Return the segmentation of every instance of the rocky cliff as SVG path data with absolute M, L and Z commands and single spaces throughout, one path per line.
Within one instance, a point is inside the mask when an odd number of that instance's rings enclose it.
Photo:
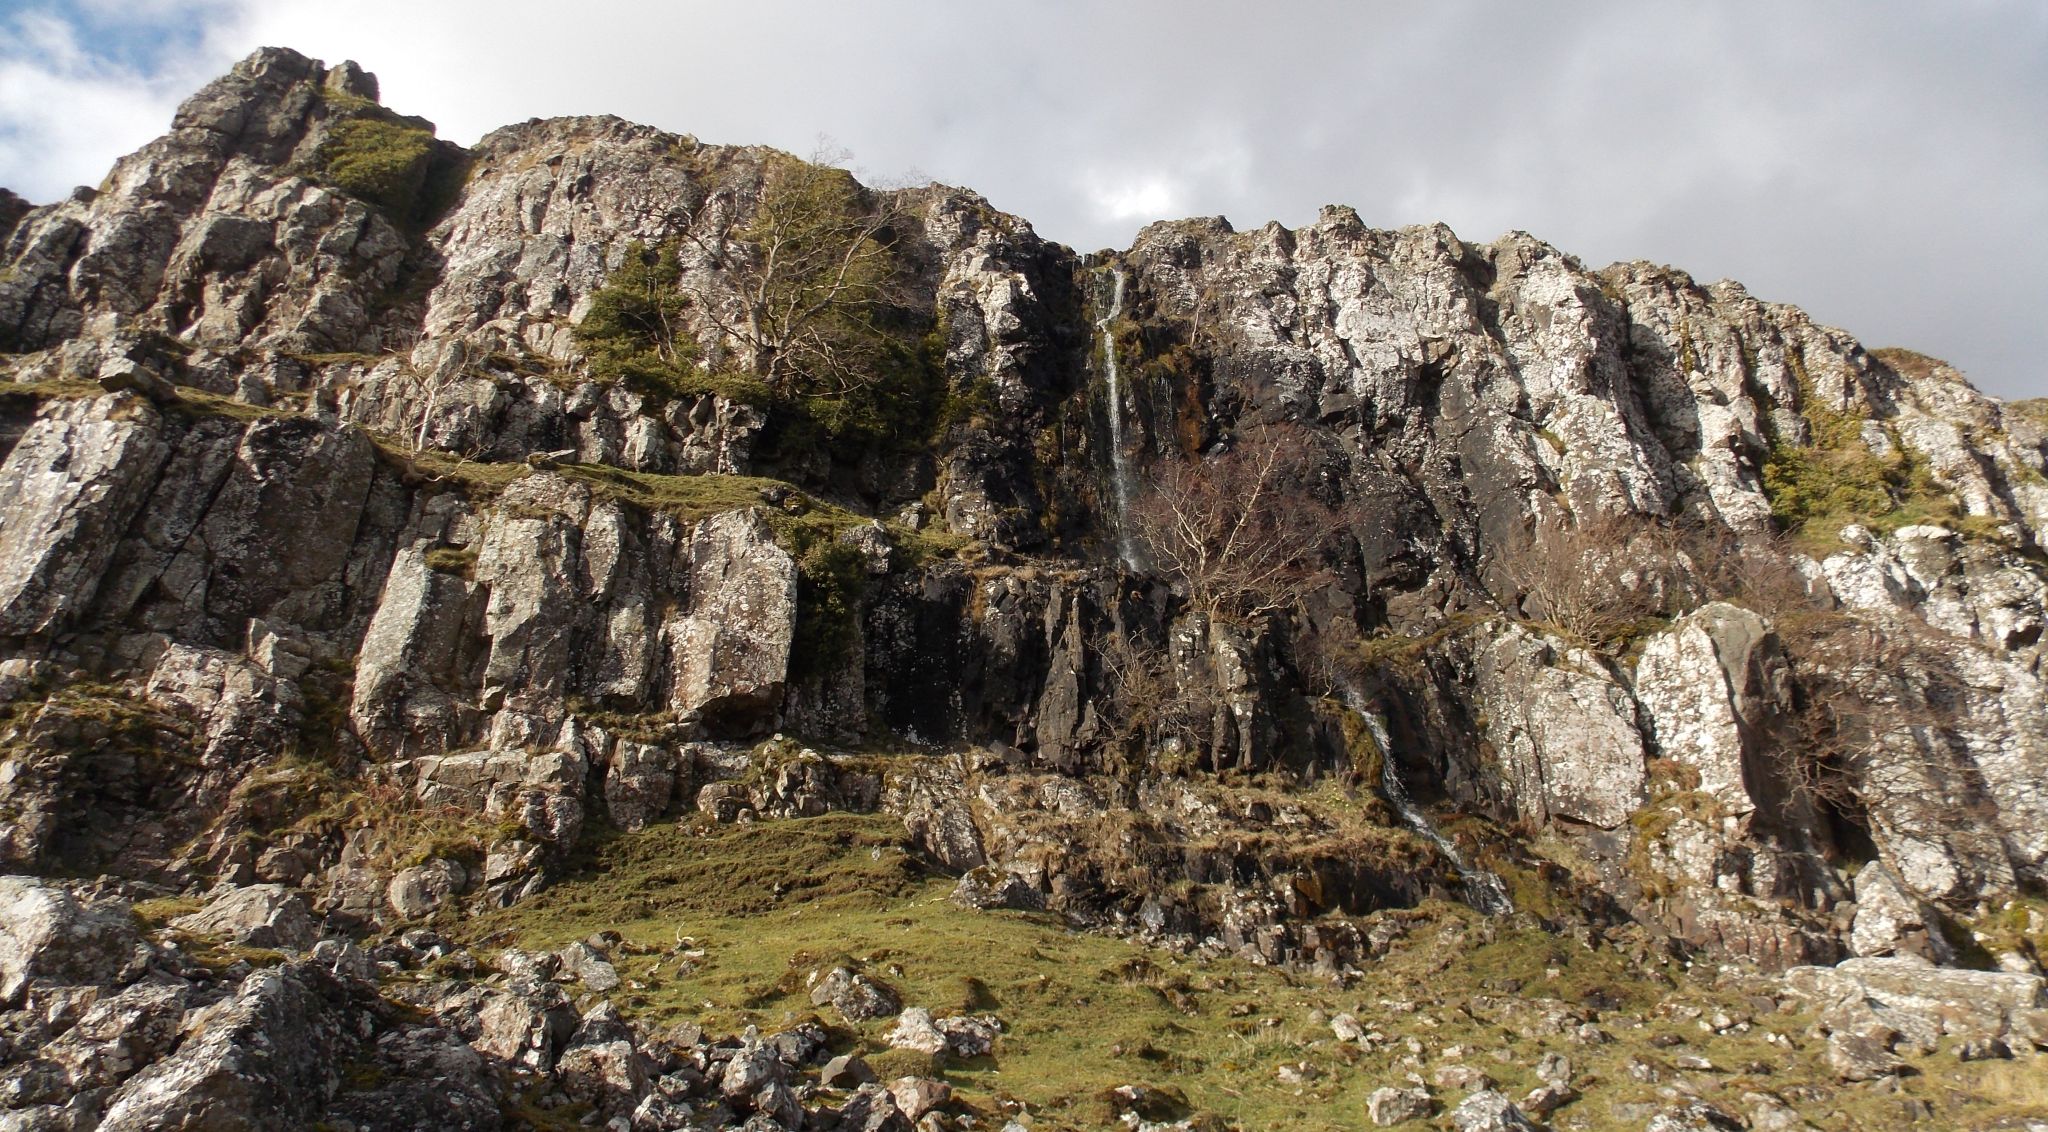
M 0 195 L 0 864 L 13 873 L 103 877 L 84 899 L 169 899 L 227 886 L 285 894 L 309 921 L 294 948 L 536 901 L 609 839 L 651 826 L 890 814 L 919 866 L 960 880 L 961 897 L 1256 963 L 1353 973 L 1386 951 L 1374 917 L 1448 898 L 1541 929 L 1766 969 L 1890 955 L 2038 974 L 2026 924 L 2048 879 L 2048 693 L 2043 666 L 2048 413 L 1980 395 L 1949 367 L 1907 351 L 1874 351 L 1792 309 L 1642 262 L 1594 269 L 1522 233 L 1475 245 L 1441 227 L 1375 231 L 1339 207 L 1299 231 L 1198 219 L 1151 225 L 1128 251 L 1077 256 L 963 189 L 846 190 L 888 272 L 859 322 L 878 368 L 829 395 L 774 376 L 731 320 L 763 278 L 755 252 L 792 159 L 595 117 L 524 122 L 461 149 L 378 104 L 374 77 L 267 49 L 187 101 L 168 132 L 65 201 L 31 209 Z M 406 1066 L 583 1049 L 596 1076 L 635 1101 L 652 1095 L 626 1025 L 514 971 L 519 1034 L 406 1030 L 333 942 L 324 963 L 250 976 L 212 1006 L 204 1033 L 136 1077 L 100 1071 L 77 1127 L 173 1127 L 179 1072 L 228 1074 L 238 1034 L 289 1017 L 298 1046 Z M 1314 523 L 1259 527 L 1264 542 L 1297 539 L 1234 607 L 1163 543 L 1158 483 L 1257 465 L 1264 511 L 1313 510 Z M 586 320 L 658 248 L 675 294 L 660 371 L 607 371 Z M 339 1083 L 257 1077 L 298 1115 L 375 1127 L 409 1084 L 328 1110 Z M 780 1068 L 725 1051 L 728 1116 L 794 1121 Z M 497 1093 L 436 1097 L 447 1126 L 485 1126 Z M 93 1009 L 184 1010 L 138 982 Z M 118 985 L 131 939 L 83 982 Z

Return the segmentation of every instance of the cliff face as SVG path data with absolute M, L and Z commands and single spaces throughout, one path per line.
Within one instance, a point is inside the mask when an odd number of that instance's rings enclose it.
M 1585 915 L 1773 965 L 1915 949 L 1949 955 L 1941 930 L 2048 883 L 2048 713 L 2041 667 L 2048 440 L 2041 415 L 1979 394 L 1938 362 L 1863 346 L 1789 308 L 1640 262 L 1595 270 L 1521 233 L 1476 246 L 1439 227 L 1376 232 L 1339 207 L 1299 231 L 1194 220 L 1151 225 L 1128 252 L 1081 258 L 968 192 L 935 186 L 867 197 L 894 207 L 895 317 L 921 335 L 937 399 L 912 443 L 809 443 L 773 402 L 592 380 L 574 329 L 635 245 L 654 249 L 758 208 L 776 154 L 715 146 L 602 117 L 527 122 L 460 150 L 378 107 L 369 75 L 265 50 L 185 104 L 167 135 L 120 162 L 101 189 L 23 212 L 0 197 L 0 447 L 0 685 L 10 706 L 0 787 L 0 862 L 19 872 L 107 872 L 165 885 L 286 883 L 339 924 L 393 924 L 420 913 L 421 870 L 398 832 L 317 813 L 368 786 L 475 817 L 478 853 L 424 903 L 507 904 L 538 891 L 593 823 L 632 829 L 680 812 L 782 815 L 887 807 L 934 862 L 1021 878 L 1011 899 L 1276 960 L 1351 962 L 1365 948 L 1344 918 L 1447 893 L 1491 870 L 1562 888 Z M 1165 572 L 1119 553 L 1158 468 L 1227 454 L 1266 426 L 1289 426 L 1312 457 L 1300 483 L 1337 526 L 1298 610 L 1244 622 L 1201 616 Z M 1294 827 L 1230 792 L 1251 782 L 1350 785 L 1380 847 L 1341 838 L 1347 815 L 1310 805 Z M 335 156 L 376 129 L 401 152 L 381 181 L 355 180 Z M 1135 662 L 1185 710 L 1178 727 L 1146 729 Z M 732 282 L 685 238 L 680 271 L 700 295 Z M 1456 836 L 1437 845 L 1401 827 L 1427 810 Z M 809 739 L 828 754 L 753 747 L 775 731 Z M 837 752 L 900 751 L 872 774 Z M 721 336 L 696 315 L 688 330 L 716 361 Z

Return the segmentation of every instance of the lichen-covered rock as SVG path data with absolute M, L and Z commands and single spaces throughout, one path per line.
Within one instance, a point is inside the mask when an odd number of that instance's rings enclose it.
M 1426 1118 L 1432 1110 L 1432 1100 L 1426 1089 L 1417 1088 L 1379 1087 L 1367 1099 L 1367 1113 L 1374 1125 L 1384 1127 Z
M 88 609 L 128 526 L 143 503 L 168 452 L 154 408 L 135 396 L 118 394 L 95 399 L 49 402 L 0 465 L 0 568 L 0 634 L 29 637 L 62 628 Z
M 1919 1030 L 1925 1033 L 1923 1044 L 1931 1050 L 1937 1035 L 1974 1039 L 2002 1039 L 2024 1028 L 2031 1013 L 2048 1006 L 2048 989 L 2041 976 L 2009 972 L 1985 972 L 1932 967 L 1922 958 L 1870 957 L 1845 960 L 1834 967 L 1797 967 L 1785 973 L 1788 990 L 1828 1009 L 1828 1016 L 1839 1020 L 1831 1027 L 1844 1042 L 1839 1058 L 1846 1073 L 1872 1060 L 1856 1041 L 1867 1039 L 1872 1028 L 1890 1034 Z M 1873 1009 L 1883 1012 L 1871 1018 L 1878 1025 L 1846 1026 L 1839 1019 L 1857 1019 Z M 1831 1040 L 1830 1057 L 1836 1060 L 1835 1045 Z
M 834 967 L 816 980 L 811 990 L 810 999 L 815 1006 L 830 1005 L 847 1023 L 858 1023 L 896 1015 L 901 1009 L 901 998 L 893 988 L 864 974 L 851 971 L 843 967 Z
M 111 1132 L 141 1132 L 165 1128 L 252 1127 L 267 1123 L 311 1124 L 340 1085 L 339 1072 L 356 1039 L 352 1020 L 339 1008 L 344 1000 L 334 985 L 307 967 L 288 967 L 252 974 L 231 996 L 192 1017 L 177 1051 L 136 1074 L 110 1098 L 101 1128 Z
M 1767 802 L 1783 794 L 1783 784 L 1771 780 L 1767 747 L 1772 716 L 1789 700 L 1789 676 L 1776 652 L 1769 625 L 1755 613 L 1724 603 L 1712 603 L 1688 615 L 1669 630 L 1650 638 L 1636 667 L 1632 688 L 1644 711 L 1659 754 L 1697 770 L 1700 789 L 1714 796 L 1730 814 L 1743 815 L 1758 807 L 1752 791 L 1766 792 Z
M 1002 1029 L 1001 1022 L 992 1016 L 949 1016 L 935 1019 L 928 1009 L 913 1006 L 902 1011 L 895 1026 L 884 1039 L 893 1047 L 934 1055 L 943 1053 L 962 1058 L 980 1057 L 990 1053 Z
M 960 767 L 956 760 L 931 760 L 911 774 L 899 776 L 891 784 L 884 808 L 901 815 L 910 837 L 944 868 L 960 873 L 985 866 L 987 859 L 981 835 L 962 791 Z
M 675 657 L 671 702 L 676 711 L 697 713 L 718 733 L 743 735 L 771 728 L 781 704 L 795 626 L 797 586 L 794 559 L 777 545 L 764 520 L 751 510 L 718 515 L 699 524 L 688 543 L 689 611 L 668 626 L 668 643 Z
M 105 984 L 133 975 L 138 969 L 136 924 L 127 904 L 117 901 L 82 902 L 61 885 L 24 876 L 0 876 L 0 1006 L 15 1006 L 32 980 L 77 984 Z
M 261 884 L 227 890 L 214 895 L 202 909 L 171 921 L 173 928 L 196 935 L 224 939 L 252 947 L 297 950 L 309 949 L 318 937 L 319 929 L 303 899 L 296 893 L 278 884 Z
M 1953 962 L 1954 954 L 1943 933 L 1938 912 L 1910 893 L 1887 866 L 1880 862 L 1870 862 L 1854 877 L 1856 909 L 1849 937 L 1849 947 L 1857 956 L 1913 955 L 1937 963 Z
M 674 800 L 678 781 L 677 760 L 674 753 L 666 748 L 632 741 L 622 741 L 617 744 L 606 767 L 603 790 L 607 812 L 613 823 L 623 829 L 636 831 L 667 814 Z
M 1504 1095 L 1491 1089 L 1482 1089 L 1471 1094 L 1449 1113 L 1449 1118 L 1458 1132 L 1536 1132 L 1536 1126 Z
M 630 1115 L 649 1088 L 652 1070 L 634 1032 L 610 1004 L 605 1002 L 585 1015 L 556 1062 L 556 1076 L 569 1096 L 589 1103 L 608 1116 Z
M 468 874 L 461 864 L 445 859 L 438 858 L 399 870 L 387 888 L 387 898 L 393 911 L 402 919 L 415 920 L 428 917 L 462 893 L 468 886 Z
M 951 895 L 953 901 L 967 907 L 982 910 L 1001 908 L 1027 911 L 1044 909 L 1043 896 L 1024 879 L 1013 872 L 999 872 L 984 866 L 962 873 Z
M 1534 821 L 1563 818 L 1604 828 L 1619 826 L 1644 802 L 1646 777 L 1636 701 L 1600 658 L 1585 650 L 1566 650 L 1515 625 L 1508 625 L 1478 659 L 1480 695 L 1491 710 L 1489 733 L 1517 807 Z

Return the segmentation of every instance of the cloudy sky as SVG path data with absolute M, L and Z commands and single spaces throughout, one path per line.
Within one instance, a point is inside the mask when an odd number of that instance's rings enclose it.
M 932 0 L 874 2 L 521 0 L 0 0 L 0 183 L 41 201 L 101 178 L 112 159 L 162 132 L 178 99 L 260 44 L 288 45 L 331 62 L 353 57 L 380 76 L 387 105 L 437 121 L 443 136 L 467 143 L 496 125 L 542 115 L 608 112 L 718 142 L 767 143 L 806 153 L 826 134 L 881 179 L 928 178 L 974 187 L 1048 236 L 1085 249 L 1124 245 L 1147 220 L 1220 212 L 1240 227 L 1308 222 L 1322 203 L 1347 202 L 1378 227 L 1442 220 L 1473 241 L 1523 228 L 1595 264 L 1638 257 L 1679 265 L 1703 280 L 1736 277 L 1763 298 L 1797 303 L 1875 345 L 1907 345 L 1952 360 L 1985 389 L 2008 396 L 2048 396 L 2048 5 L 2035 0 L 1955 0 L 1939 5 L 1880 2 L 1407 3 L 1010 0 L 999 5 Z

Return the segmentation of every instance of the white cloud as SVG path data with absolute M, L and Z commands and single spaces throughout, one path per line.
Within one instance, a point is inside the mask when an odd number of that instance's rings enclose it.
M 1178 183 L 1162 175 L 1144 175 L 1125 177 L 1096 173 L 1089 176 L 1087 192 L 1093 203 L 1095 215 L 1102 220 L 1112 222 L 1145 222 L 1179 215 L 1183 207 L 1184 190 Z
M 192 60 L 146 73 L 109 61 L 80 38 L 73 25 L 48 13 L 31 9 L 17 13 L 0 25 L 0 183 L 34 200 L 54 200 L 78 183 L 96 184 L 115 158 L 165 132 L 178 101 L 220 68 L 219 61 Z M 170 4 L 156 0 L 157 6 L 168 10 Z

